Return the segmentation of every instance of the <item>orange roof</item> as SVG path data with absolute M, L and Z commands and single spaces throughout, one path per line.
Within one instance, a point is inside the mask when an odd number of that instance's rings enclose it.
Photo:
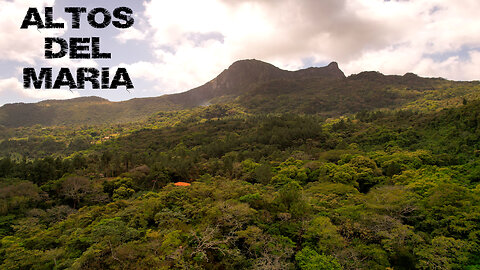
M 182 182 L 177 182 L 173 185 L 178 186 L 190 186 L 191 184 L 190 183 Z

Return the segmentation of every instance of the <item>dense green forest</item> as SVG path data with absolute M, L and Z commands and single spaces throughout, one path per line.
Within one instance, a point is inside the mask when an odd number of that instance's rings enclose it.
M 463 101 L 464 105 L 440 110 L 418 110 L 412 109 L 367 111 L 331 118 L 321 116 L 289 113 L 253 113 L 235 104 L 214 105 L 178 111 L 156 113 L 143 122 L 89 126 L 35 126 L 2 129 L 0 172 L 0 269 L 480 269 L 480 101 Z M 192 186 L 178 187 L 173 182 L 190 182 Z
M 45 101 L 34 104 L 11 104 L 0 107 L 0 269 L 371 269 L 480 269 L 480 82 L 451 82 L 440 78 L 422 78 L 410 73 L 400 76 L 387 76 L 377 72 L 364 72 L 346 77 L 335 62 L 323 68 L 311 68 L 293 72 L 282 70 L 262 61 L 244 60 L 235 63 L 213 80 L 185 93 L 119 102 L 92 97 L 61 101 Z M 178 186 L 180 181 L 191 185 Z

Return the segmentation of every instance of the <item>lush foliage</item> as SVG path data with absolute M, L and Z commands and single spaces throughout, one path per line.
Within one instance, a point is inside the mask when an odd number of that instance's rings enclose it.
M 107 126 L 49 127 L 37 126 L 5 130 L 0 164 L 0 268 L 5 269 L 395 269 L 479 269 L 480 263 L 480 102 L 470 101 L 457 108 L 425 112 L 414 110 L 364 112 L 335 119 L 325 119 L 317 115 L 279 114 L 250 114 L 236 105 L 217 105 L 176 112 L 155 114 L 146 122 Z M 193 183 L 187 187 L 178 187 L 171 184 L 179 181 Z

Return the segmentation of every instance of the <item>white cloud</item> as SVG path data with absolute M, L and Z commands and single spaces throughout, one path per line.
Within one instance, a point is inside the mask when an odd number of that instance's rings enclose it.
M 42 59 L 42 64 L 43 62 L 45 66 L 52 67 L 67 67 L 71 69 L 72 70 L 76 68 L 83 67 L 98 67 L 98 63 L 95 60 L 91 59 L 71 59 L 68 57 L 62 57 L 64 58 L 50 59 Z
M 0 105 L 5 104 L 9 98 L 18 97 L 25 101 L 29 101 L 32 102 L 47 99 L 69 99 L 77 97 L 81 97 L 80 96 L 79 92 L 59 89 L 51 90 L 24 89 L 22 83 L 16 78 L 9 78 L 5 79 L 0 79 L 0 101 Z
M 467 0 L 456 1 L 438 0 L 421 0 L 415 1 L 390 2 L 386 4 L 379 1 L 364 1 L 364 9 L 360 9 L 360 13 L 367 14 L 372 11 L 375 17 L 378 13 L 386 15 L 385 21 L 397 23 L 399 30 L 395 32 L 396 38 L 388 43 L 385 47 L 378 50 L 364 50 L 358 58 L 343 62 L 346 73 L 355 73 L 365 70 L 376 70 L 391 74 L 402 74 L 411 71 L 423 76 L 440 77 L 458 80 L 480 80 L 480 68 L 477 57 L 480 44 L 480 37 L 477 33 L 480 28 L 480 21 L 475 11 L 480 8 L 480 2 Z M 468 57 L 459 57 L 464 54 Z
M 116 37 L 117 41 L 118 40 L 122 43 L 124 43 L 130 40 L 143 40 L 147 37 L 147 33 L 139 30 L 134 27 L 129 27 L 131 28 L 123 29 Z
M 478 79 L 480 75 L 476 51 L 472 49 L 467 58 L 455 57 L 467 50 L 480 47 L 478 11 L 480 7 L 480 1 L 466 0 L 453 1 L 443 0 L 393 1 L 373 0 L 306 0 L 302 1 L 288 0 L 208 0 L 204 1 L 188 0 L 169 1 L 165 0 L 151 0 L 144 3 L 146 10 L 144 15 L 150 27 L 139 29 L 140 33 L 150 33 L 142 38 L 149 40 L 157 58 L 150 62 L 141 62 L 128 66 L 133 77 L 155 81 L 163 92 L 182 91 L 199 85 L 211 79 L 236 59 L 255 58 L 270 62 L 282 68 L 295 69 L 303 67 L 303 60 L 308 59 L 318 62 L 338 61 L 342 69 L 348 74 L 369 70 L 376 70 L 390 74 L 401 74 L 412 71 L 424 76 L 439 76 L 451 79 Z
M 420 61 L 413 71 L 419 74 L 425 74 L 425 76 L 444 77 L 444 74 L 448 74 L 458 80 L 480 80 L 480 74 L 479 70 L 480 64 L 480 51 L 470 51 L 468 54 L 469 58 L 465 60 L 460 59 L 458 56 L 453 56 L 446 59 L 442 61 L 435 61 L 427 58 Z
M 213 79 L 212 75 L 221 72 L 223 68 L 229 65 L 231 60 L 221 56 L 225 51 L 220 42 L 211 40 L 206 42 L 203 46 L 198 46 L 182 45 L 176 48 L 176 52 L 171 52 L 160 50 L 156 51 L 158 62 L 147 62 L 143 61 L 132 64 L 121 64 L 120 66 L 127 68 L 131 77 L 134 78 L 153 82 L 156 90 L 160 91 L 164 94 L 178 92 L 178 90 L 185 90 L 199 85 L 205 83 L 208 79 Z
M 36 59 L 43 58 L 44 52 L 44 37 L 49 36 L 56 36 L 64 32 L 64 29 L 41 29 L 39 30 L 35 27 L 30 27 L 27 29 L 20 29 L 21 25 L 29 7 L 36 7 L 42 14 L 44 6 L 54 6 L 54 0 L 36 0 L 34 4 L 30 1 L 16 0 L 11 1 L 5 0 L 0 0 L 0 36 L 2 37 L 0 40 L 0 60 L 11 60 L 30 64 L 34 64 Z M 59 19 L 55 22 L 65 22 L 65 20 Z
M 376 70 L 388 74 L 403 74 L 407 72 L 415 72 L 422 76 L 430 76 L 461 80 L 474 80 L 480 78 L 480 21 L 477 14 L 480 7 L 480 0 L 417 0 L 413 1 L 355 0 L 187 0 L 144 0 L 145 12 L 135 14 L 135 27 L 121 30 L 115 39 L 132 50 L 124 52 L 132 59 L 136 57 L 135 46 L 142 43 L 128 41 L 147 42 L 153 59 L 120 65 L 127 68 L 133 80 L 151 86 L 152 94 L 162 94 L 184 91 L 203 84 L 214 77 L 236 60 L 256 58 L 289 70 L 303 68 L 306 62 L 325 63 L 336 60 L 347 75 L 367 70 Z M 19 30 L 20 25 L 31 2 L 20 0 L 0 0 L 0 33 L 4 38 L 0 41 L 1 59 L 39 65 L 48 62 L 48 66 L 60 67 L 99 66 L 93 60 L 83 61 L 74 61 L 65 58 L 47 61 L 43 59 L 43 36 L 55 34 L 42 30 L 41 34 L 34 28 Z M 35 6 L 53 6 L 55 0 L 37 0 Z

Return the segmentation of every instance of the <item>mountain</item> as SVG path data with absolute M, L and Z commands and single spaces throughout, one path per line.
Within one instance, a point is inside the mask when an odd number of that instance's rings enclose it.
M 263 113 L 290 112 L 335 116 L 367 110 L 385 108 L 399 108 L 413 102 L 417 107 L 426 102 L 436 104 L 440 101 L 451 105 L 461 102 L 461 98 L 478 91 L 478 83 L 453 82 L 437 78 L 423 78 L 411 73 L 400 76 L 384 75 L 378 72 L 364 72 L 346 77 L 335 61 L 324 67 L 313 67 L 296 71 L 287 71 L 258 60 L 242 60 L 234 63 L 215 78 L 201 86 L 182 93 L 149 98 L 139 98 L 121 102 L 113 102 L 97 97 L 85 97 L 68 100 L 56 101 L 49 100 L 33 104 L 8 104 L 0 107 L 0 125 L 7 127 L 29 126 L 37 124 L 46 125 L 70 125 L 116 123 L 122 123 L 142 120 L 159 111 L 172 111 L 219 103 L 234 103 L 250 111 Z
M 3 105 L 0 109 L 0 125 L 8 127 L 31 126 L 36 124 L 47 125 L 68 125 L 87 124 L 118 123 L 140 120 L 157 111 L 164 110 L 170 110 L 178 108 L 174 104 L 170 104 L 167 100 L 162 98 L 134 99 L 123 102 L 111 102 L 105 99 L 97 97 L 83 97 L 67 100 L 49 100 L 31 104 L 20 103 Z
M 169 99 L 175 103 L 182 104 L 186 106 L 196 106 L 208 103 L 215 98 L 228 96 L 233 97 L 237 97 L 251 90 L 259 84 L 273 81 L 282 80 L 311 79 L 316 79 L 320 78 L 327 79 L 340 80 L 345 78 L 344 74 L 338 67 L 337 63 L 334 62 L 325 67 L 317 68 L 310 68 L 292 72 L 280 69 L 268 63 L 256 60 L 242 60 L 234 63 L 227 69 L 214 79 L 202 86 L 183 93 L 171 95 Z
M 266 63 L 249 60 L 235 63 L 211 82 L 182 94 L 117 102 L 95 97 L 3 106 L 0 111 L 9 126 L 34 125 L 18 128 L 0 127 L 0 269 L 334 269 L 480 269 L 480 103 L 478 82 L 453 82 L 442 79 L 428 79 L 409 73 L 402 76 L 387 76 L 377 72 L 365 72 L 345 77 L 336 64 L 292 72 L 284 71 Z M 56 124 L 75 124 L 70 126 L 44 126 Z M 145 121 L 133 121 L 153 114 Z M 75 125 L 109 122 L 103 125 Z

